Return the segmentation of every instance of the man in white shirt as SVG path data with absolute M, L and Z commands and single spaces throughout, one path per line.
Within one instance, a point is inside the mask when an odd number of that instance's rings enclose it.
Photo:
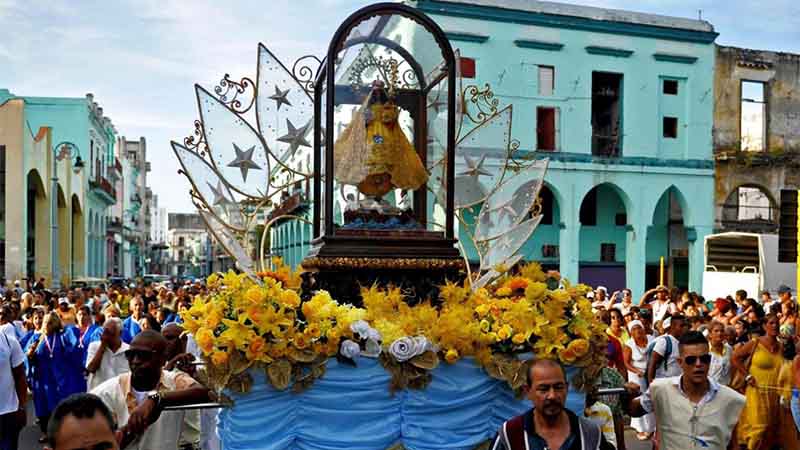
M 679 376 L 660 379 L 653 382 L 648 391 L 633 400 L 623 401 L 629 414 L 635 418 L 651 412 L 655 413 L 659 429 L 659 449 L 664 450 L 684 450 L 694 448 L 703 448 L 723 450 L 727 448 L 734 428 L 745 404 L 745 397 L 726 386 L 720 385 L 708 377 L 711 356 L 708 343 L 702 333 L 693 330 L 681 337 L 679 348 L 681 370 L 683 374 Z M 625 388 L 634 396 L 639 394 L 639 386 L 634 383 L 628 383 Z
M 24 364 L 24 354 L 16 338 L 11 338 L 0 332 L 0 450 L 17 450 L 18 438 L 21 429 L 25 427 L 26 421 L 25 405 L 27 401 L 27 387 Z
M 184 411 L 164 411 L 165 407 L 204 403 L 210 402 L 209 390 L 181 371 L 165 371 L 167 342 L 162 335 L 152 330 L 145 330 L 135 336 L 126 352 L 131 372 L 114 377 L 92 390 L 92 394 L 99 396 L 110 409 L 115 420 L 120 425 L 123 438 L 120 447 L 129 450 L 173 450 L 177 448 L 184 417 Z
M 674 305 L 669 298 L 669 291 L 665 286 L 660 285 L 655 288 L 647 291 L 643 294 L 639 302 L 639 306 L 647 305 L 651 300 L 651 296 L 655 295 L 655 300 L 650 304 L 652 310 L 654 323 L 661 321 L 668 314 L 675 313 L 678 308 Z
M 104 382 L 114 377 L 130 371 L 129 365 L 124 352 L 130 347 L 121 340 L 122 321 L 118 318 L 111 317 L 105 321 L 100 341 L 91 342 L 87 349 L 86 368 L 88 374 L 87 387 L 90 391 Z
M 665 334 L 656 338 L 653 344 L 652 354 L 650 356 L 646 373 L 648 384 L 652 383 L 654 379 L 677 376 L 681 374 L 682 370 L 678 360 L 679 356 L 678 348 L 679 344 L 678 340 L 688 328 L 688 322 L 684 316 L 676 315 L 663 320 Z

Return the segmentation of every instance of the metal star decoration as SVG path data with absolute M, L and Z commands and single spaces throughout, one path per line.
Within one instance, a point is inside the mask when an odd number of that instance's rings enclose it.
M 300 128 L 296 128 L 287 117 L 286 121 L 288 130 L 287 133 L 276 140 L 289 144 L 289 155 L 293 155 L 299 146 L 311 147 L 310 143 L 306 140 L 305 136 L 307 133 L 308 129 L 311 124 L 310 121 Z
M 222 185 L 221 181 L 218 180 L 215 188 L 211 183 L 207 182 L 206 183 L 211 190 L 214 197 L 212 202 L 212 206 L 225 206 L 231 202 L 224 194 L 224 189 Z
M 275 89 L 275 93 L 267 98 L 272 99 L 270 100 L 275 100 L 276 104 L 276 110 L 280 110 L 280 106 L 284 104 L 288 106 L 292 106 L 292 104 L 288 101 L 287 96 L 290 90 L 291 89 L 286 89 L 285 91 L 281 91 L 276 84 Z
M 252 157 L 256 146 L 251 146 L 247 151 L 243 151 L 233 142 L 234 151 L 236 152 L 236 158 L 228 164 L 228 167 L 236 167 L 240 168 L 243 180 L 245 183 L 249 169 L 258 170 L 262 170 L 262 168 L 253 161 Z
M 473 176 L 477 178 L 481 175 L 488 176 L 493 175 L 489 171 L 483 168 L 484 163 L 487 155 L 483 154 L 477 162 L 466 154 L 463 155 L 468 170 L 463 171 L 458 175 L 466 175 Z

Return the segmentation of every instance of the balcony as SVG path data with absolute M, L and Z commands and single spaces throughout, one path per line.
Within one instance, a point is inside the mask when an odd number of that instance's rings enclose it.
M 106 172 L 110 181 L 114 183 L 122 178 L 122 167 L 120 162 L 118 158 L 115 158 L 115 163 L 108 166 Z
M 281 203 L 272 210 L 268 216 L 267 220 L 272 220 L 272 219 L 283 215 L 295 213 L 302 207 L 306 206 L 306 200 L 302 190 L 295 190 L 293 194 L 283 198 Z
M 112 205 L 116 203 L 116 191 L 111 182 L 107 179 L 97 174 L 94 178 L 89 180 L 89 185 L 91 192 L 107 203 L 108 205 Z

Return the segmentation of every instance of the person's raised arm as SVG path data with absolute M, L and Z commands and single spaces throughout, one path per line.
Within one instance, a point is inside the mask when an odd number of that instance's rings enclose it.
M 657 288 L 653 288 L 645 292 L 641 297 L 639 301 L 639 305 L 644 305 L 648 303 L 650 298 L 654 292 L 656 292 Z
M 746 376 L 749 369 L 746 365 L 746 361 L 750 356 L 758 342 L 757 340 L 753 340 L 736 348 L 731 358 L 731 366 L 737 371 Z

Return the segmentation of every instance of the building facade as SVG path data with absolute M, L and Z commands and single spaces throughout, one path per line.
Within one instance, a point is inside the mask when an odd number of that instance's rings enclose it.
M 204 277 L 210 273 L 208 264 L 210 249 L 209 251 L 210 242 L 206 227 L 201 216 L 195 213 L 188 214 L 184 213 L 168 213 L 167 239 L 168 251 L 167 263 L 168 275 L 179 277 Z
M 116 192 L 108 176 L 108 166 L 113 164 L 113 148 L 116 131 L 90 93 L 84 98 L 19 97 L 6 90 L 0 90 L 0 104 L 3 109 L 1 146 L 5 146 L 5 194 L 25 192 L 24 196 L 6 195 L 4 206 L 5 276 L 9 279 L 44 277 L 50 282 L 52 278 L 54 245 L 58 245 L 59 280 L 62 284 L 82 276 L 106 276 L 105 230 L 109 206 L 116 202 Z M 54 162 L 54 148 L 65 142 L 73 144 L 80 155 L 82 167 L 78 173 L 74 171 L 76 159 Z M 57 204 L 55 218 L 51 218 L 50 211 L 54 200 Z M 55 174 L 57 192 L 51 192 Z
M 800 189 L 800 97 L 795 93 L 800 92 L 800 55 L 795 54 L 717 46 L 715 75 L 714 151 L 716 162 L 715 210 L 717 229 L 721 231 L 741 231 L 761 233 L 775 233 L 778 228 L 781 189 Z
M 445 30 L 454 48 L 475 64 L 474 80 L 465 80 L 465 84 L 490 85 L 502 104 L 514 104 L 512 136 L 521 142 L 521 155 L 551 159 L 542 194 L 544 220 L 524 248 L 525 258 L 557 268 L 570 280 L 617 289 L 628 286 L 638 295 L 659 282 L 659 262 L 665 258 L 668 284 L 700 291 L 702 281 L 704 236 L 712 232 L 714 175 L 712 152 L 714 41 L 717 36 L 709 22 L 547 2 L 470 0 L 448 1 L 422 0 L 411 3 L 428 14 Z M 487 155 L 487 169 L 500 170 L 500 160 Z

